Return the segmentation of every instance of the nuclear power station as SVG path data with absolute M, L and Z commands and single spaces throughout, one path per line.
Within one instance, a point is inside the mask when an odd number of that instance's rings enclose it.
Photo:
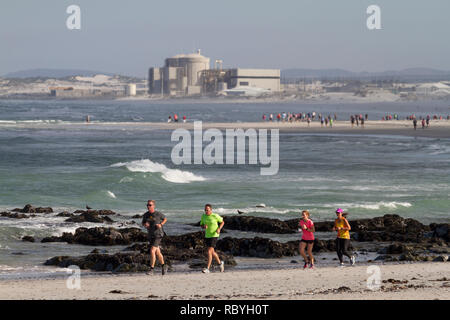
M 244 69 L 240 68 L 226 69 L 222 69 L 223 60 L 215 60 L 213 70 L 210 66 L 210 58 L 203 56 L 199 49 L 197 53 L 185 54 L 179 54 L 169 58 L 166 58 L 164 67 L 153 67 L 149 69 L 148 86 L 150 95 L 173 96 L 193 96 L 208 95 L 212 96 L 217 95 L 235 95 L 252 96 L 275 93 L 280 91 L 280 69 Z

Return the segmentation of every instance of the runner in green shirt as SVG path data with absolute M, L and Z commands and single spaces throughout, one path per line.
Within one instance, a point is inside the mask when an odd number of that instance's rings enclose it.
M 219 259 L 219 257 L 215 251 L 215 247 L 221 231 L 224 225 L 223 218 L 216 214 L 212 212 L 212 206 L 209 204 L 205 204 L 205 214 L 202 215 L 200 225 L 205 231 L 205 243 L 207 247 L 207 253 L 208 259 L 207 268 L 203 268 L 203 273 L 209 273 L 212 262 L 212 258 L 214 257 L 220 267 L 220 271 L 224 273 L 224 262 Z

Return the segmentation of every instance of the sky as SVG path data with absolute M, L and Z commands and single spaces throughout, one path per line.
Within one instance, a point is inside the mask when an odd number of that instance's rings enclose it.
M 319 69 L 338 68 L 356 72 L 363 71 L 373 72 L 421 67 L 450 71 L 450 0 L 299 0 L 230 0 L 224 1 L 208 0 L 167 0 L 163 1 L 143 0 L 19 0 L 13 1 L 1 0 L 0 5 L 0 75 L 21 70 L 41 68 L 82 69 L 146 77 L 149 67 L 163 65 L 165 58 L 180 53 L 191 53 L 198 49 L 213 62 L 217 59 L 221 59 L 225 68 L 237 67 L 246 68 L 296 68 Z M 369 30 L 365 22 L 369 16 L 366 12 L 368 5 L 378 5 L 381 10 L 381 30 Z M 71 5 L 78 5 L 81 10 L 81 30 L 69 30 L 65 23 L 70 15 L 65 10 Z

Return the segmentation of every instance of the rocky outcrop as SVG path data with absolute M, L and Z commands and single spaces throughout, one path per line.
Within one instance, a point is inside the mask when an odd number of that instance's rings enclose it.
M 23 209 L 17 208 L 16 208 L 12 210 L 13 212 L 28 213 L 42 213 L 46 214 L 49 213 L 53 213 L 53 209 L 50 207 L 35 207 L 30 204 L 27 204 Z
M 105 209 L 99 210 L 94 210 L 91 209 L 87 210 L 78 210 L 74 211 L 74 214 L 81 214 L 90 213 L 103 216 L 108 215 L 116 215 L 116 213 L 114 211 L 110 210 L 103 210 Z
M 371 219 L 367 219 L 350 222 L 353 231 L 355 232 L 352 237 L 355 241 L 368 241 L 409 242 L 418 243 L 435 242 L 438 240 L 433 236 L 432 225 L 428 226 L 424 225 L 418 221 L 410 218 L 405 219 L 397 215 L 386 215 L 384 216 Z
M 274 219 L 262 217 L 246 216 L 225 216 L 224 219 L 225 225 L 225 229 L 245 231 L 249 231 L 265 233 L 270 233 L 283 234 L 294 233 L 296 229 L 292 229 L 287 223 L 278 219 Z
M 113 223 L 114 221 L 110 218 L 107 216 L 102 216 L 97 213 L 98 212 L 90 211 L 86 211 L 88 212 L 84 212 L 79 215 L 73 215 L 69 218 L 64 221 L 67 222 L 71 222 L 80 223 L 84 222 L 101 223 Z
M 434 237 L 441 238 L 448 242 L 450 242 L 450 224 L 438 224 L 432 223 L 431 225 L 430 223 L 430 228 L 433 232 L 432 236 Z
M 24 236 L 23 238 L 22 236 L 22 241 L 27 242 L 35 242 L 35 241 L 34 237 L 30 236 Z
M 138 228 L 128 228 L 120 229 L 100 227 L 94 228 L 77 228 L 74 234 L 70 233 L 65 233 L 60 237 L 49 237 L 45 238 L 40 242 L 66 242 L 72 244 L 72 243 L 95 246 L 127 245 L 136 242 L 142 242 L 147 241 L 147 233 L 145 233 Z
M 2 217 L 4 217 L 16 219 L 25 219 L 33 217 L 37 216 L 33 214 L 29 215 L 28 215 L 21 213 L 13 212 L 15 213 L 7 212 L 1 212 L 0 215 Z

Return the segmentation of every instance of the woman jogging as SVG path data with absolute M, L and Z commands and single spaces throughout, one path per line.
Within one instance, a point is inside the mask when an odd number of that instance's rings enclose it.
M 337 254 L 340 262 L 340 266 L 344 266 L 343 259 L 343 255 L 347 256 L 350 260 L 351 265 L 355 265 L 355 256 L 350 252 L 349 252 L 348 248 L 350 244 L 350 235 L 349 231 L 351 230 L 350 224 L 344 216 L 342 209 L 338 208 L 336 211 L 336 215 L 337 217 L 333 229 L 335 231 L 337 231 L 336 248 Z
M 300 242 L 300 246 L 299 247 L 301 256 L 304 258 L 305 263 L 303 269 L 307 268 L 309 263 L 309 268 L 314 268 L 314 258 L 312 252 L 314 241 L 314 234 L 315 230 L 313 221 L 310 218 L 310 213 L 306 210 L 302 210 L 302 218 L 299 222 L 299 226 L 302 232 L 302 238 Z M 308 257 L 305 253 L 305 247 L 307 247 Z

